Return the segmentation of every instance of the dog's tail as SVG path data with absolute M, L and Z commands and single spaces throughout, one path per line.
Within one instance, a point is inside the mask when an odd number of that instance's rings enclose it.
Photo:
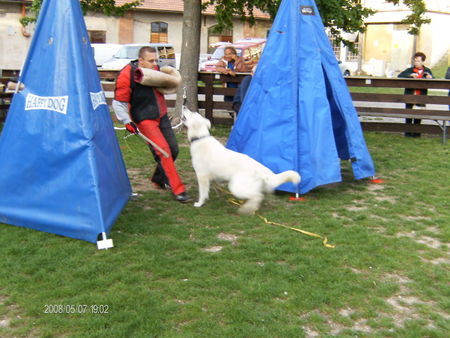
M 273 191 L 275 188 L 284 183 L 291 182 L 294 184 L 296 184 L 300 183 L 301 179 L 300 175 L 295 171 L 291 170 L 288 170 L 281 173 L 272 175 L 266 180 L 267 188 L 268 191 Z

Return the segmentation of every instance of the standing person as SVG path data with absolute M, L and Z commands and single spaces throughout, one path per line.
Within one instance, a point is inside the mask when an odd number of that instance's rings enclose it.
M 114 111 L 118 118 L 125 126 L 128 131 L 132 133 L 140 132 L 170 156 L 166 157 L 158 149 L 149 144 L 150 148 L 157 163 L 156 169 L 151 180 L 157 186 L 163 189 L 171 189 L 176 201 L 183 202 L 188 202 L 192 198 L 185 192 L 185 187 L 176 169 L 174 162 L 178 154 L 178 145 L 169 119 L 167 115 L 167 105 L 163 94 L 158 91 L 155 87 L 143 85 L 135 82 L 134 75 L 136 68 L 145 68 L 154 70 L 158 70 L 156 50 L 152 47 L 143 47 L 139 50 L 138 59 L 131 62 L 121 70 L 117 78 L 114 99 L 112 105 Z
M 249 69 L 243 57 L 239 57 L 235 48 L 230 46 L 225 47 L 224 54 L 224 58 L 219 61 L 216 66 L 216 71 L 223 74 L 230 75 L 234 77 L 237 72 L 249 72 Z M 228 82 L 227 85 L 228 88 L 237 88 L 239 84 L 232 82 Z M 223 101 L 229 102 L 233 102 L 233 96 L 225 96 Z
M 239 85 L 235 95 L 233 99 L 233 103 L 232 107 L 236 114 L 238 114 L 245 97 L 247 91 L 253 76 L 257 66 L 256 64 L 252 69 L 251 74 L 244 77 Z
M 397 76 L 400 78 L 433 79 L 432 70 L 424 66 L 424 61 L 426 60 L 426 56 L 423 52 L 418 52 L 414 54 L 413 59 L 414 66 L 406 69 Z M 427 95 L 427 89 L 416 89 L 406 88 L 404 94 L 407 95 Z M 405 121 L 406 124 L 420 124 L 422 119 L 415 119 L 407 118 Z M 421 107 L 425 107 L 425 104 L 412 104 L 406 103 L 405 106 L 406 109 L 410 109 L 414 106 Z M 405 133 L 405 137 L 420 137 L 420 133 Z

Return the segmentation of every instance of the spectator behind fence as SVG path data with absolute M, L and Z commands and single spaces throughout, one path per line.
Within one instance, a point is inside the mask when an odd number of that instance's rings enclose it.
M 244 58 L 237 55 L 237 50 L 233 47 L 229 46 L 224 49 L 224 58 L 219 61 L 216 66 L 216 71 L 220 73 L 228 75 L 235 76 L 237 72 L 249 72 L 248 66 L 245 62 Z M 237 88 L 239 84 L 232 82 L 227 82 L 227 88 Z M 225 96 L 223 101 L 229 102 L 233 102 L 233 96 Z
M 423 64 L 426 59 L 426 55 L 421 52 L 416 52 L 413 57 L 413 62 L 414 66 L 406 69 L 398 75 L 399 78 L 432 79 L 433 77 L 432 72 L 429 68 L 424 66 Z M 404 94 L 407 95 L 427 95 L 427 89 L 416 89 L 406 88 Z M 426 106 L 423 104 L 414 104 L 406 103 L 405 106 L 406 109 L 410 109 L 414 107 L 421 109 Z M 408 124 L 421 124 L 421 119 L 406 118 L 405 123 Z M 404 134 L 407 137 L 420 137 L 420 133 L 410 133 L 408 132 Z
M 236 114 L 238 114 L 245 97 L 246 93 L 248 89 L 253 76 L 256 69 L 257 65 L 253 66 L 253 67 L 250 75 L 245 76 L 239 85 L 235 95 L 233 99 L 233 103 L 232 107 Z

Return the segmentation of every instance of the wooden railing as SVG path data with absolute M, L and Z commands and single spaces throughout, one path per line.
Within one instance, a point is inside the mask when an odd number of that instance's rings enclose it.
M 365 130 L 401 132 L 409 132 L 433 134 L 442 134 L 444 143 L 445 141 L 450 119 L 450 110 L 449 112 L 450 98 L 447 93 L 450 89 L 450 81 L 441 79 L 429 79 L 431 80 L 420 79 L 376 78 L 346 77 L 347 84 L 351 90 L 352 99 L 358 113 L 362 117 L 362 125 Z M 403 95 L 403 88 L 422 89 L 428 89 L 428 95 Z M 372 92 L 373 88 L 401 88 L 400 94 L 392 94 Z M 409 124 L 405 124 L 403 118 L 413 118 L 436 122 L 435 123 Z M 425 104 L 426 106 L 421 109 L 405 109 L 405 103 L 414 104 Z M 385 118 L 392 119 L 402 119 L 399 121 L 389 121 Z M 372 117 L 371 121 L 367 120 Z
M 442 134 L 444 143 L 447 137 L 447 130 L 450 126 L 450 98 L 448 94 L 450 87 L 450 80 L 436 79 L 427 80 L 387 78 L 351 77 L 346 77 L 345 79 L 350 89 L 353 102 L 360 117 L 363 128 L 367 130 L 402 132 L 412 132 L 434 134 Z M 223 85 L 227 82 L 240 83 L 245 74 L 239 74 L 235 77 L 209 72 L 199 72 L 198 103 L 199 109 L 204 111 L 205 116 L 214 124 L 221 123 L 232 123 L 232 118 L 222 112 L 232 111 L 232 103 L 223 101 L 223 95 L 234 96 L 236 88 L 227 88 Z M 117 71 L 99 71 L 102 84 L 108 103 L 112 101 Z M 403 95 L 403 88 L 428 89 L 428 95 Z M 420 118 L 429 123 L 415 124 L 405 124 L 403 118 Z M 425 109 L 405 109 L 405 103 L 418 104 L 426 104 Z M 373 88 L 385 88 L 387 92 L 394 88 L 399 89 L 397 94 L 381 93 Z M 175 95 L 167 97 L 168 107 L 175 107 Z M 16 76 L 18 71 L 3 71 L 3 76 Z M 0 105 L 0 109 L 5 107 L 4 105 Z
M 5 92 L 7 84 L 12 79 L 9 77 L 0 77 L 0 122 L 4 121 L 6 117 L 11 101 L 13 94 L 12 92 Z

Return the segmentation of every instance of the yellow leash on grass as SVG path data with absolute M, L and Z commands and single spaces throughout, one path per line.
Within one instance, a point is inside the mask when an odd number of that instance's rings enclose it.
M 325 247 L 330 248 L 335 248 L 335 245 L 329 244 L 327 238 L 312 232 L 307 231 L 275 222 L 270 221 L 265 217 L 255 212 L 254 214 L 261 219 L 267 224 L 275 225 L 283 227 L 287 229 L 293 230 L 312 237 L 323 239 L 322 243 Z M 236 199 L 230 198 L 229 197 L 228 201 L 233 204 L 240 206 L 242 203 Z M 227 193 L 227 194 L 231 194 L 220 186 L 216 185 L 221 191 Z

